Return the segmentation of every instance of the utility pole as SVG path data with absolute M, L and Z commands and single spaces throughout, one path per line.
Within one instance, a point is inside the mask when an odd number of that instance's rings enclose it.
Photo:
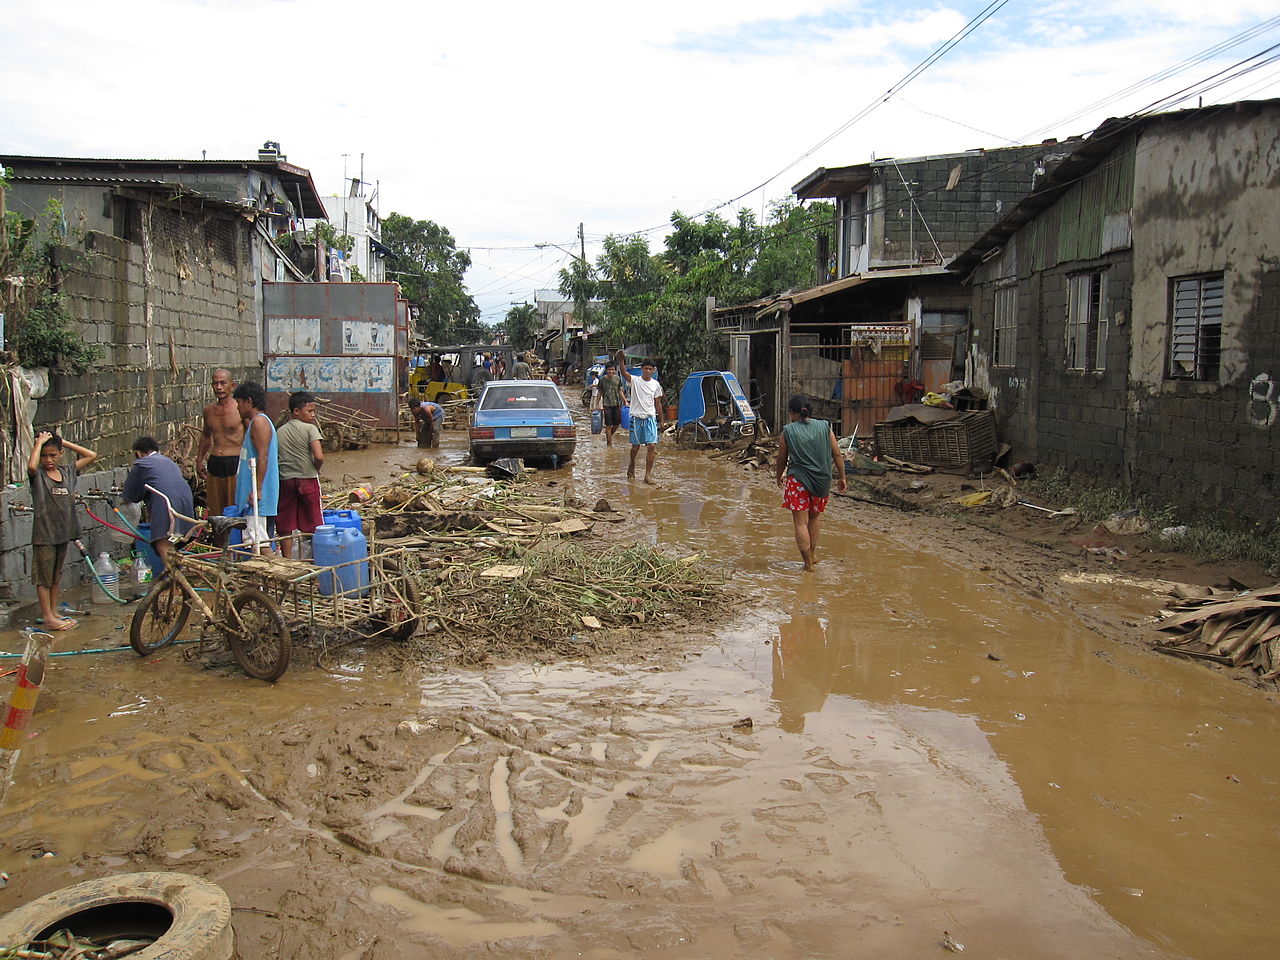
M 585 247 L 584 224 L 580 222 L 578 232 L 580 244 L 580 276 L 577 291 L 579 299 L 575 306 L 575 317 L 585 337 L 587 322 L 587 302 L 584 287 L 587 275 L 587 261 L 585 255 Z M 564 346 L 566 358 L 568 354 L 568 344 Z

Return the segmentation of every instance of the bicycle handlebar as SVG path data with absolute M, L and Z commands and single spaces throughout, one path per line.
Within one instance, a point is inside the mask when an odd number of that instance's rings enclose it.
M 191 524 L 193 530 L 205 525 L 209 520 L 200 520 L 184 515 L 175 510 L 169 497 L 160 490 L 147 483 L 143 488 L 161 497 L 167 505 L 170 515 Z

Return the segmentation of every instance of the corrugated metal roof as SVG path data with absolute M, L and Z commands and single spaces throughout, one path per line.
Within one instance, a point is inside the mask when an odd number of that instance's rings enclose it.
M 1280 109 L 1280 98 L 1256 101 L 1241 101 L 1148 115 L 1107 119 L 1061 163 L 1052 169 L 1038 188 L 1025 198 L 963 253 L 950 262 L 948 269 L 966 274 L 981 262 L 992 250 L 1003 246 L 1020 230 L 1047 208 L 1053 205 L 1113 152 L 1151 123 L 1184 119 L 1227 111 Z M 1096 198 L 1105 205 L 1114 206 L 1114 191 L 1124 188 L 1126 172 L 1120 168 L 1107 182 L 1098 184 Z M 1049 251 L 1046 237 L 1041 237 L 1035 256 L 1038 269 L 1056 258 L 1058 263 L 1063 259 L 1056 249 Z M 1079 248 L 1082 241 L 1089 248 L 1094 238 L 1067 236 L 1068 251 Z M 1133 172 L 1131 159 L 1127 175 L 1128 188 L 1131 196 Z
M 934 266 L 881 270 L 851 276 L 810 288 L 779 298 L 794 304 L 816 299 L 861 285 L 888 280 L 919 277 L 945 275 L 949 272 L 944 266 Z
M 0 163 L 10 167 L 33 166 L 53 166 L 65 168 L 116 169 L 123 171 L 128 169 L 143 170 L 162 168 L 180 171 L 185 169 L 198 170 L 230 169 L 235 170 L 255 170 L 277 174 L 280 179 L 301 192 L 301 216 L 311 219 L 327 219 L 327 214 L 309 170 L 281 160 L 226 160 L 87 158 L 2 155 Z
M 169 185 L 169 181 L 127 177 L 77 176 L 21 175 L 9 178 L 14 182 L 94 183 L 141 185 Z
M 257 212 L 257 208 L 247 203 L 237 203 L 212 197 L 191 188 L 180 182 L 130 177 L 66 175 L 62 176 L 44 175 L 15 175 L 9 179 L 14 183 L 28 183 L 124 187 L 144 192 L 169 194 L 169 199 L 174 201 L 184 199 L 197 201 L 203 206 L 212 206 L 241 214 Z

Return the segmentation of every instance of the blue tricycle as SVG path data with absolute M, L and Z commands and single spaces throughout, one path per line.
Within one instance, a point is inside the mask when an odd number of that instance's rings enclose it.
M 678 445 L 685 447 L 721 447 L 758 436 L 763 425 L 750 404 L 735 375 L 728 371 L 701 371 L 690 374 L 683 383 L 679 396 L 676 437 Z

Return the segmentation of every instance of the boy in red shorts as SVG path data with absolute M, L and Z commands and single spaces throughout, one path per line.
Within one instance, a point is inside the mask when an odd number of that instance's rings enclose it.
M 276 526 L 282 555 L 289 559 L 292 555 L 292 540 L 289 535 L 297 531 L 311 534 L 322 521 L 319 470 L 324 461 L 321 432 L 316 424 L 316 398 L 310 392 L 300 391 L 291 395 L 289 402 L 291 417 L 277 432 L 280 485 Z
M 806 571 L 814 570 L 821 515 L 825 510 L 830 492 L 832 467 L 834 463 L 838 477 L 838 490 L 843 493 L 847 487 L 844 460 L 829 422 L 812 418 L 810 401 L 801 394 L 791 397 L 788 406 L 791 422 L 784 426 L 781 436 L 777 460 L 776 483 L 784 489 L 783 505 L 792 512 L 796 542 Z

